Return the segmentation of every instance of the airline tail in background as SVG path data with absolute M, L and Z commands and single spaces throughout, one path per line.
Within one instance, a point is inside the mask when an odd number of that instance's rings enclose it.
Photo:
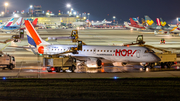
M 47 42 L 41 39 L 41 38 L 33 26 L 30 21 L 26 20 L 25 19 L 25 24 L 27 35 L 28 42 L 29 44 L 34 46 L 37 47 L 46 45 L 50 45 L 51 44 Z
M 161 26 L 161 22 L 159 18 L 156 18 L 157 25 L 160 26 Z
M 166 27 L 171 27 L 165 22 L 167 21 L 165 21 L 161 18 L 160 17 L 161 26 Z
M 10 26 L 21 26 L 23 19 L 21 16 L 13 25 Z
M 154 22 L 149 16 L 145 16 L 145 20 L 149 27 L 157 27 L 157 26 Z
M 11 25 L 13 22 L 14 18 L 12 18 L 3 26 L 7 27 L 11 26 Z
M 38 22 L 38 18 L 36 18 L 32 23 L 33 26 L 35 27 L 36 26 Z
M 138 25 L 131 17 L 130 19 L 131 25 Z

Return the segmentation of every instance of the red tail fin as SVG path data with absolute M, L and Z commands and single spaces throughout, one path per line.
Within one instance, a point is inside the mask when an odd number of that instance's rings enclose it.
M 131 25 L 137 25 L 137 24 L 131 17 L 130 19 Z
M 38 19 L 37 17 L 32 23 L 34 27 L 37 25 Z

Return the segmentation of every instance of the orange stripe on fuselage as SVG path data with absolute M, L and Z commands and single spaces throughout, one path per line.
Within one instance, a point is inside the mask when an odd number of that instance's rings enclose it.
M 40 39 L 35 30 L 32 26 L 32 24 L 27 20 L 25 20 L 25 25 L 26 27 L 29 32 L 29 33 L 32 37 L 36 44 L 36 45 L 40 45 L 38 44 L 42 43 L 41 39 Z
M 169 31 L 171 32 L 178 28 L 179 27 L 175 27 L 171 30 Z

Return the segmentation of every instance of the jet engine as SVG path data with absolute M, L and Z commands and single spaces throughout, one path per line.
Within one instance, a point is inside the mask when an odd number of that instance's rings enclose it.
M 87 67 L 92 68 L 101 68 L 102 64 L 102 61 L 99 59 L 95 58 L 91 58 L 87 60 L 86 63 Z

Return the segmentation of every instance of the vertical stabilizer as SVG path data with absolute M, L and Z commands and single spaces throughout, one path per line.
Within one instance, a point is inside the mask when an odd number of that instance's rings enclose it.
M 145 20 L 149 27 L 157 27 L 157 26 L 154 22 L 149 16 L 145 16 Z
M 28 43 L 36 47 L 40 45 L 48 45 L 51 44 L 47 42 L 41 39 L 41 38 L 33 26 L 30 21 L 26 20 L 25 19 L 25 24 L 27 35 Z

